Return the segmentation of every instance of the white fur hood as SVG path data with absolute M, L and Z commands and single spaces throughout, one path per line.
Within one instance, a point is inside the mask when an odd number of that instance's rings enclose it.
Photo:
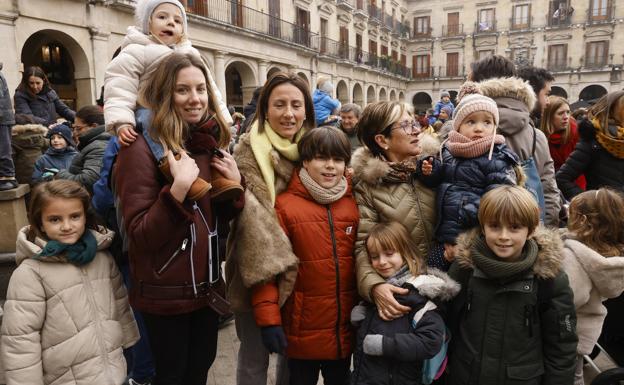
M 421 295 L 430 299 L 437 299 L 443 301 L 448 301 L 455 297 L 459 292 L 461 288 L 460 284 L 452 279 L 448 274 L 440 270 L 433 268 L 429 268 L 426 274 L 416 276 L 410 276 L 405 282 L 413 286 L 419 293 Z

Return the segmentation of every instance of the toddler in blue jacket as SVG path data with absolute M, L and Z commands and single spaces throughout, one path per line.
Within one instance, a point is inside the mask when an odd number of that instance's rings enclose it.
M 46 152 L 39 157 L 35 163 L 32 178 L 32 183 L 35 184 L 47 180 L 51 180 L 59 171 L 69 169 L 73 159 L 78 152 L 76 151 L 70 127 L 64 124 L 59 124 L 50 129 L 47 134 L 47 137 L 50 141 L 50 145 Z
M 455 111 L 452 130 L 443 145 L 439 159 L 430 158 L 422 161 L 420 177 L 424 184 L 432 188 L 437 187 L 438 222 L 435 236 L 439 244 L 434 248 L 430 257 L 430 264 L 443 269 L 447 269 L 454 253 L 454 244 L 459 233 L 478 225 L 477 214 L 481 197 L 486 192 L 500 185 L 516 185 L 518 181 L 519 163 L 518 157 L 506 146 L 504 136 L 495 134 L 499 118 L 499 113 L 495 101 L 488 97 L 478 94 L 470 94 L 462 98 Z

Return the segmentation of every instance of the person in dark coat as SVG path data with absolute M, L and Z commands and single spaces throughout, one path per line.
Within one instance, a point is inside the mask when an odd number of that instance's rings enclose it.
M 565 198 L 569 200 L 583 191 L 575 182 L 579 176 L 586 175 L 586 190 L 593 190 L 602 187 L 610 187 L 624 191 L 624 129 L 624 91 L 615 91 L 604 96 L 590 108 L 587 119 L 583 119 L 579 123 L 580 140 L 574 150 L 556 174 L 556 181 Z
M 32 175 L 32 183 L 34 184 L 51 178 L 60 171 L 68 169 L 77 153 L 74 142 L 72 138 L 72 132 L 69 126 L 63 124 L 59 124 L 48 131 L 47 137 L 50 141 L 50 146 L 43 155 L 40 156 L 35 163 Z
M 426 269 L 419 260 L 407 231 L 404 226 L 397 222 L 376 224 L 371 230 L 366 242 L 368 255 L 372 266 L 391 285 L 407 289 L 407 294 L 397 296 L 398 302 L 412 309 L 408 313 L 398 318 L 388 321 L 380 317 L 381 309 L 373 305 L 363 302 L 352 310 L 351 322 L 358 327 L 356 347 L 354 355 L 354 370 L 351 380 L 352 385 L 422 384 L 422 376 L 423 360 L 434 357 L 440 350 L 445 338 L 445 324 L 438 311 L 438 305 L 453 298 L 460 290 L 460 286 L 445 273 L 435 269 Z
M 573 296 L 567 276 L 562 268 L 562 242 L 557 231 L 539 227 L 539 207 L 532 194 L 524 188 L 513 186 L 501 186 L 484 194 L 479 209 L 479 227 L 458 237 L 456 258 L 448 274 L 461 285 L 461 291 L 451 302 L 447 316 L 452 336 L 449 348 L 448 385 L 496 385 L 573 384 L 576 365 L 576 352 L 578 339 L 576 333 L 576 313 Z
M 16 113 L 22 114 L 31 115 L 36 122 L 47 127 L 55 123 L 57 119 L 57 114 L 68 121 L 74 122 L 75 112 L 69 108 L 66 104 L 61 101 L 56 92 L 52 89 L 45 73 L 40 67 L 33 66 L 28 68 L 23 72 L 22 80 L 15 93 L 14 98 L 15 109 Z
M 82 183 L 91 194 L 93 185 L 99 178 L 104 152 L 111 135 L 105 132 L 103 113 L 98 106 L 92 105 L 81 108 L 76 115 L 73 134 L 74 138 L 77 142 L 77 150 L 80 152 L 74 157 L 70 166 L 67 170 L 61 170 L 55 176 L 56 179 L 64 179 L 73 180 Z
M 517 184 L 516 168 L 520 166 L 518 158 L 505 144 L 504 136 L 495 134 L 499 118 L 499 113 L 495 100 L 479 94 L 471 94 L 463 97 L 456 109 L 453 124 L 453 130 L 449 132 L 448 139 L 442 149 L 442 156 L 440 160 L 431 158 L 422 162 L 420 179 L 429 187 L 437 187 L 438 222 L 435 235 L 438 242 L 443 245 L 447 260 L 452 261 L 456 239 L 459 233 L 478 225 L 477 214 L 481 197 L 486 192 L 502 184 L 511 185 Z M 436 267 L 445 269 L 449 266 L 436 265 Z M 440 249 L 439 245 L 432 253 Z
M 11 128 L 15 123 L 13 110 L 11 104 L 10 97 L 6 80 L 0 71 L 0 192 L 18 187 L 17 181 L 15 178 L 15 168 L 11 154 Z M 0 62 L 0 70 L 3 68 Z
M 257 104 L 260 94 L 262 90 L 262 87 L 257 87 L 253 93 L 252 98 L 248 104 L 244 106 L 243 110 L 243 114 L 245 118 L 241 127 L 239 131 L 239 135 L 243 134 L 243 133 L 247 132 L 251 124 L 255 119 Z

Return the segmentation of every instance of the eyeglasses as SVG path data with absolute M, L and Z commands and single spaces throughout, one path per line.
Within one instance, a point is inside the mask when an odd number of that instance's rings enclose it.
M 406 135 L 410 135 L 414 133 L 420 133 L 421 127 L 420 123 L 418 121 L 414 120 L 406 120 L 402 122 L 397 126 L 393 126 L 391 130 L 401 129 L 404 131 Z
M 79 132 L 80 132 L 86 128 L 90 127 L 88 125 L 84 125 L 80 126 L 75 124 L 73 124 L 73 130 Z

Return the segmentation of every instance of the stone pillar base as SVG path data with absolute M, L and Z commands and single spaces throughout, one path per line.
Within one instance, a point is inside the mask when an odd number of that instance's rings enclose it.
M 16 247 L 16 240 L 18 231 L 24 226 L 28 224 L 27 214 L 25 202 L 25 195 L 31 190 L 27 184 L 20 184 L 17 188 L 5 191 L 0 191 L 0 253 L 15 253 Z

